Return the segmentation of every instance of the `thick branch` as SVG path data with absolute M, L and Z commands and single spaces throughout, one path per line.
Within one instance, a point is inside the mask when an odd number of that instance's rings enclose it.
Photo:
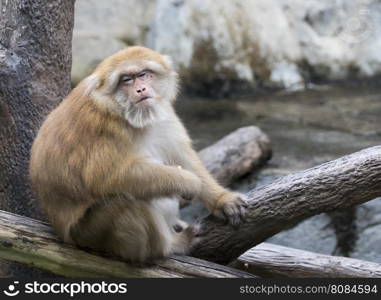
M 326 278 L 347 278 L 352 277 L 377 278 L 381 278 L 381 264 L 344 257 L 324 255 L 315 253 L 267 243 L 262 243 L 249 250 L 239 257 L 233 266 L 238 268 L 263 277 L 282 277 L 303 278 L 307 277 Z
M 90 253 L 62 243 L 53 232 L 51 227 L 46 223 L 6 212 L 0 210 L 0 258 L 40 268 L 60 275 L 74 277 L 146 277 L 150 278 L 161 277 L 219 277 L 223 278 L 232 277 L 254 277 L 247 273 L 212 263 L 189 257 L 174 257 L 159 261 L 154 266 L 133 266 L 123 262 L 100 256 L 95 253 Z
M 248 194 L 249 204 L 247 219 L 238 229 L 234 229 L 227 225 L 221 223 L 211 216 L 202 221 L 204 241 L 193 251 L 192 256 L 202 258 L 207 260 L 225 264 L 235 259 L 247 250 L 262 242 L 280 231 L 289 227 L 310 216 L 340 208 L 347 208 L 373 199 L 381 195 L 381 145 L 360 151 L 355 153 L 301 172 L 285 176 L 271 184 L 252 191 Z
M 258 127 L 252 126 L 243 127 L 236 130 L 220 140 L 215 144 L 200 151 L 199 155 L 205 166 L 211 173 L 221 184 L 226 186 L 232 183 L 234 180 L 251 171 L 265 162 L 271 157 L 271 147 L 269 139 Z

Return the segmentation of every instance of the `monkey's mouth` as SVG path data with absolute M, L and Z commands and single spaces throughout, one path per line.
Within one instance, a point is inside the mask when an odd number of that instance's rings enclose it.
M 141 98 L 135 103 L 137 104 L 142 102 L 148 99 L 151 99 L 151 97 L 147 96 L 145 96 Z

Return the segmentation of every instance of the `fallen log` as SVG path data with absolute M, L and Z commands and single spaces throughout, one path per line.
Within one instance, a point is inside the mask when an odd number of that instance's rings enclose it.
M 376 146 L 340 158 L 306 170 L 282 177 L 267 186 L 263 186 L 248 193 L 248 207 L 246 221 L 237 229 L 222 223 L 211 215 L 201 221 L 203 242 L 192 251 L 191 255 L 203 259 L 223 264 L 228 264 L 246 251 L 282 230 L 286 229 L 311 216 L 341 208 L 347 208 L 373 199 L 381 195 L 381 146 Z
M 229 134 L 211 146 L 204 149 L 199 152 L 199 155 L 204 164 L 209 171 L 220 184 L 227 186 L 235 180 L 251 171 L 255 168 L 260 166 L 269 159 L 271 158 L 271 147 L 269 139 L 258 127 L 252 126 L 240 128 Z
M 259 276 L 268 278 L 273 277 L 308 278 L 314 277 L 317 278 L 381 278 L 381 264 L 351 258 L 336 256 L 325 255 L 297 249 L 277 245 L 268 243 L 262 243 L 242 254 L 231 266 L 251 273 Z
M 64 243 L 55 235 L 52 228 L 46 223 L 0 210 L 0 258 L 38 268 L 60 275 L 71 277 L 113 277 L 156 278 L 160 277 L 171 278 L 196 277 L 230 278 L 233 277 L 254 277 L 254 275 L 237 270 L 198 259 L 184 256 L 176 256 L 158 261 L 154 265 L 148 266 L 136 266 L 120 261 L 102 256 L 98 253 L 85 251 Z

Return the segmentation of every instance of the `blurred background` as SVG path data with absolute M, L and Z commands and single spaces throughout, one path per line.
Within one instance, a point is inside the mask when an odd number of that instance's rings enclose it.
M 144 45 L 172 56 L 182 80 L 182 90 L 176 108 L 194 140 L 197 149 L 201 149 L 242 125 L 256 125 L 269 135 L 272 143 L 273 157 L 262 169 L 253 172 L 235 184 L 233 188 L 244 192 L 292 172 L 305 169 L 367 147 L 381 145 L 381 0 L 113 0 L 105 1 L 78 0 L 76 6 L 73 52 L 72 85 L 76 84 L 93 70 L 101 60 L 119 50 L 131 45 Z M 270 242 L 321 253 L 354 257 L 381 263 L 381 199 L 376 199 L 358 207 L 315 216 L 271 238 Z M 188 220 L 206 213 L 198 206 L 184 208 L 183 213 Z

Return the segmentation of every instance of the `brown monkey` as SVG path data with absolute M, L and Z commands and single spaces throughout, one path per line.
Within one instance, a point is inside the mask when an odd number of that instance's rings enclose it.
M 196 240 L 198 226 L 188 226 L 178 218 L 178 197 L 201 200 L 214 215 L 227 219 L 234 225 L 238 224 L 245 211 L 245 203 L 242 195 L 226 190 L 215 181 L 205 168 L 191 146 L 191 141 L 172 107 L 178 88 L 178 74 L 173 70 L 170 58 L 147 48 L 134 46 L 119 52 L 101 62 L 92 75 L 83 80 L 46 119 L 39 131 L 32 148 L 30 170 L 32 185 L 41 205 L 59 235 L 67 242 L 108 252 L 128 260 L 141 262 L 175 253 L 186 253 Z

